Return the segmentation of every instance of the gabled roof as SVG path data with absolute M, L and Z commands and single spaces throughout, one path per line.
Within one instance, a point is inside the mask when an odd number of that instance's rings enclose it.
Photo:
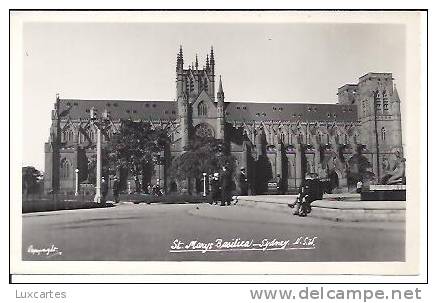
M 138 119 L 149 120 L 175 120 L 177 117 L 177 107 L 176 102 L 170 101 L 136 101 L 114 100 L 89 100 L 67 99 L 60 99 L 60 116 L 69 117 L 72 119 L 87 118 L 90 116 L 89 110 L 94 107 L 100 115 L 106 109 L 113 119 L 126 119 L 130 118 L 134 120 Z
M 352 122 L 357 121 L 357 112 L 356 105 L 322 104 L 298 103 L 260 103 L 238 102 L 228 102 L 225 110 L 226 120 L 235 121 L 289 121 L 293 122 L 302 121 L 333 121 Z
M 328 121 L 351 122 L 357 121 L 357 110 L 356 105 L 322 104 L 300 103 L 265 103 L 243 102 L 226 102 L 225 109 L 226 120 L 231 121 L 289 121 L 293 122 L 302 121 Z M 89 110 L 94 107 L 100 115 L 106 109 L 113 119 L 126 119 L 130 118 L 134 120 L 175 120 L 178 118 L 177 113 L 177 103 L 173 101 L 135 101 L 113 100 L 89 100 L 67 99 L 60 99 L 60 115 L 62 119 L 68 118 L 73 120 L 81 118 L 86 119 L 90 116 Z

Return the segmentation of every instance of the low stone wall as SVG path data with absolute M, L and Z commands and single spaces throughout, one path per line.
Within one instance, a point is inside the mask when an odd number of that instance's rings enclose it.
M 324 196 L 324 200 L 317 200 L 312 203 L 312 212 L 307 216 L 336 221 L 347 221 L 351 222 L 366 221 L 381 221 L 400 222 L 405 221 L 405 213 L 406 205 L 405 201 L 360 201 L 357 194 L 336 195 L 332 194 Z M 264 209 L 272 211 L 285 212 L 292 214 L 292 209 L 288 206 L 295 201 L 296 195 L 278 195 L 274 196 L 234 196 L 234 202 L 238 205 L 244 207 L 251 207 Z
M 400 222 L 405 221 L 405 201 L 334 201 L 321 200 L 312 202 L 312 210 L 310 216 L 337 221 L 349 221 L 353 222 L 364 221 L 383 221 Z

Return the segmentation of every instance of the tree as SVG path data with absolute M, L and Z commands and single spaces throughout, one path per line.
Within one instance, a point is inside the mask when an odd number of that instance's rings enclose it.
M 42 173 L 34 167 L 32 166 L 27 166 L 22 168 L 22 190 L 23 194 L 26 194 L 35 193 L 38 191 L 40 182 L 42 181 L 42 177 L 43 177 Z
M 147 164 L 153 163 L 154 155 L 164 149 L 168 141 L 168 139 L 166 131 L 162 129 L 154 129 L 150 123 L 141 121 L 140 122 L 136 122 L 129 120 L 123 120 L 121 124 L 120 131 L 112 137 L 106 149 L 108 162 L 107 166 L 108 171 L 117 171 L 124 167 L 138 180 Z
M 191 178 L 201 178 L 203 173 L 211 174 L 215 172 L 219 172 L 224 165 L 232 172 L 235 170 L 235 157 L 229 154 L 228 149 L 222 140 L 209 137 L 204 138 L 197 138 L 189 143 L 189 144 L 186 148 L 186 152 L 182 154 L 173 160 L 171 168 L 171 173 L 174 178 L 179 181 Z

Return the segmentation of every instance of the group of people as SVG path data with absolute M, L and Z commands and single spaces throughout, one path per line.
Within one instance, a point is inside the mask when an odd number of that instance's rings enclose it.
M 316 186 L 313 186 L 316 184 L 317 180 L 312 179 L 311 177 L 307 177 L 303 182 L 300 188 L 297 196 L 295 201 L 289 205 L 293 210 L 293 215 L 303 216 L 301 217 L 307 216 L 307 214 L 311 212 L 311 203 L 317 199 L 320 194 L 316 192 L 317 190 Z
M 147 187 L 147 193 L 156 196 L 163 196 L 164 194 L 164 190 L 161 188 L 160 183 L 160 179 L 157 179 L 156 184 L 152 185 L 149 184 Z
M 231 174 L 228 168 L 223 165 L 221 173 L 215 172 L 212 176 L 210 182 L 211 186 L 211 190 L 209 194 L 209 204 L 217 204 L 220 202 L 221 206 L 231 205 L 233 185 Z
M 114 177 L 111 189 L 112 189 L 112 192 L 114 200 L 115 203 L 119 203 L 120 184 L 118 178 L 116 177 Z M 102 177 L 101 186 L 101 203 L 105 203 L 106 202 L 107 194 L 108 196 L 109 186 L 108 181 L 106 181 L 105 177 Z

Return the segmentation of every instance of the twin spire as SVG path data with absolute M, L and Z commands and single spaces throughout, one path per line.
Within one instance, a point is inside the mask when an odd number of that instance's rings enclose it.
M 211 50 L 209 56 L 207 53 L 206 60 L 206 69 L 207 71 L 211 70 L 213 74 L 214 73 L 215 63 L 213 47 L 211 45 Z M 183 52 L 182 45 L 180 45 L 179 53 L 177 55 L 177 59 L 176 70 L 183 70 L 184 63 L 183 56 Z M 197 70 L 199 67 L 198 57 L 196 53 L 196 56 L 195 63 L 192 63 L 190 67 Z

